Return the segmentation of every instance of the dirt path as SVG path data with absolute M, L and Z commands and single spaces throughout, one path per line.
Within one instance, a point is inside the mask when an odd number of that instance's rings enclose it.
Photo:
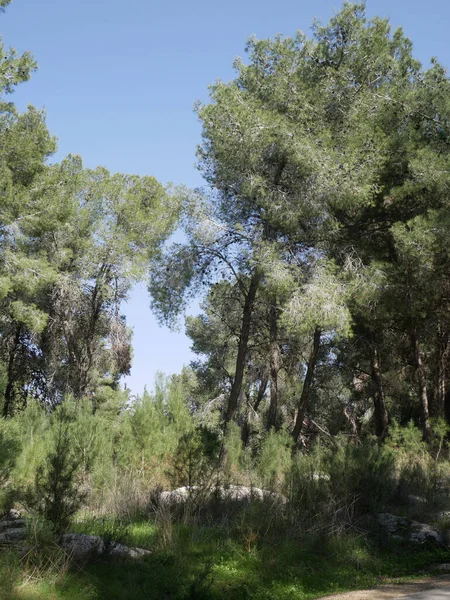
M 381 600 L 399 598 L 403 596 L 436 588 L 450 588 L 450 575 L 445 575 L 419 579 L 411 582 L 398 584 L 385 584 L 373 589 L 360 591 L 355 591 L 327 596 L 322 600 Z

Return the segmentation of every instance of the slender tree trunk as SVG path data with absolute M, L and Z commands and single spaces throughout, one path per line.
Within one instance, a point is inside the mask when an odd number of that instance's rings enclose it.
M 350 425 L 355 443 L 359 445 L 360 443 L 360 426 L 354 412 L 354 408 L 349 402 L 344 409 L 344 416 L 348 421 Z
M 377 437 L 383 437 L 386 433 L 388 425 L 388 414 L 385 402 L 380 363 L 379 354 L 378 349 L 375 344 L 372 344 L 371 351 L 371 377 L 375 388 L 374 393 L 374 406 L 375 430 Z
M 244 376 L 249 337 L 254 303 L 261 276 L 258 272 L 254 272 L 251 278 L 248 290 L 246 295 L 245 300 L 238 346 L 238 351 L 235 370 L 235 375 L 231 389 L 225 416 L 225 427 L 235 416 Z
M 7 383 L 4 396 L 3 417 L 12 416 L 13 410 L 15 392 L 14 391 L 14 386 L 16 382 L 15 364 L 17 351 L 20 341 L 20 333 L 21 335 L 20 327 L 17 327 L 15 333 L 12 337 L 11 345 L 9 353 L 7 372 Z
M 438 329 L 437 342 L 436 365 L 435 405 L 437 416 L 444 417 L 446 412 L 447 380 L 447 363 L 449 358 L 450 346 L 450 339 L 449 332 L 445 330 L 443 331 L 441 324 L 439 324 Z
M 269 382 L 269 378 L 265 373 L 260 380 L 260 384 L 255 402 L 253 408 L 254 412 L 257 412 L 266 392 L 268 383 Z
M 278 310 L 275 297 L 274 297 L 269 310 L 270 344 L 270 403 L 267 424 L 267 429 L 269 430 L 277 425 L 278 405 L 278 375 L 280 367 L 280 349 L 278 335 Z
M 251 431 L 249 414 L 250 416 L 250 412 L 257 413 L 259 406 L 263 399 L 266 391 L 269 379 L 268 375 L 263 375 L 260 383 L 255 401 L 253 407 L 251 406 L 250 397 L 249 393 L 247 396 L 247 401 L 248 405 L 247 416 L 242 429 L 242 439 L 244 446 L 247 446 L 250 439 Z
M 296 446 L 298 445 L 300 435 L 303 423 L 309 403 L 310 393 L 315 371 L 320 344 L 321 334 L 319 327 L 316 327 L 314 332 L 313 343 L 308 363 L 307 370 L 299 403 L 296 420 L 292 435 Z
M 429 441 L 431 437 L 431 433 L 429 415 L 429 407 L 427 385 L 425 371 L 423 363 L 416 329 L 413 328 L 410 335 L 414 359 L 414 363 L 418 384 L 419 397 L 421 405 L 423 437 L 424 441 Z

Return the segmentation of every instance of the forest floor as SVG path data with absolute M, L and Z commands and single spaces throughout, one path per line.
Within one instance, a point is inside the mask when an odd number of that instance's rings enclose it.
M 244 600 L 311 600 L 328 596 L 327 600 L 374 600 L 378 598 L 394 598 L 438 583 L 441 588 L 445 577 L 425 579 L 433 565 L 450 562 L 450 551 L 436 548 L 413 548 L 400 545 L 381 547 L 361 536 L 344 536 L 334 540 L 292 540 L 281 535 L 260 537 L 244 523 L 232 528 L 141 521 L 125 524 L 103 520 L 79 522 L 74 530 L 81 533 L 99 534 L 131 545 L 150 549 L 152 554 L 140 561 L 94 560 L 75 568 L 70 566 L 40 569 L 0 553 L 0 600 Z M 329 596 L 337 593 L 372 588 L 370 592 L 355 592 L 351 595 Z M 421 576 L 425 578 L 412 584 L 413 579 Z

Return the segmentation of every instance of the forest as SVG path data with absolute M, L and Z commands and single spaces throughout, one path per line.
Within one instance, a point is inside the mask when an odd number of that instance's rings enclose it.
M 434 57 L 427 69 L 415 58 L 411 41 L 384 18 L 367 19 L 364 4 L 345 3 L 327 24 L 313 23 L 310 35 L 247 41 L 245 60 L 235 60 L 235 79 L 211 85 L 209 103 L 195 105 L 203 132 L 196 159 L 205 187 L 164 186 L 154 178 L 85 168 L 81 156 L 71 155 L 55 163 L 56 141 L 46 127 L 45 112 L 30 106 L 20 113 L 11 99 L 13 91 L 38 69 L 33 55 L 0 47 L 0 513 L 0 599 L 179 598 L 308 599 L 347 589 L 375 586 L 386 578 L 408 578 L 450 557 L 450 81 L 446 70 Z M 148 286 L 149 306 L 163 327 L 185 327 L 197 359 L 177 374 L 158 376 L 153 390 L 134 397 L 121 383 L 133 364 L 132 331 L 122 313 L 131 289 L 140 281 Z M 99 536 L 110 549 L 119 544 L 151 551 L 140 560 L 77 555 L 60 541 L 68 536 Z M 432 533 L 412 542 L 409 528 L 426 523 Z M 402 523 L 402 535 L 390 536 L 383 515 Z M 185 317 L 186 307 L 200 297 L 200 315 Z M 19 523 L 10 531 L 12 515 Z

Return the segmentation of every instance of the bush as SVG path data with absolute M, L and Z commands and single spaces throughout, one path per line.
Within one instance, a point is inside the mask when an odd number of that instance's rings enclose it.
M 290 482 L 291 509 L 295 531 L 303 533 L 308 532 L 338 534 L 353 526 L 362 515 L 382 511 L 394 496 L 397 488 L 394 454 L 390 449 L 368 441 L 361 446 L 357 446 L 345 440 L 337 440 L 335 448 L 322 449 L 318 444 L 309 455 L 299 455 L 294 458 Z
M 76 480 L 77 473 L 82 462 L 82 457 L 78 456 L 72 444 L 71 433 L 72 416 L 65 406 L 61 406 L 54 414 L 55 425 L 53 442 L 47 457 L 46 464 L 40 466 L 37 472 L 35 484 L 34 497 L 35 504 L 42 516 L 53 524 L 54 529 L 57 534 L 63 533 L 69 526 L 71 519 L 80 507 L 86 495 L 81 491 Z
M 384 509 L 394 496 L 397 488 L 397 483 L 394 454 L 388 447 L 366 440 L 362 445 L 358 446 L 348 443 L 344 445 L 338 445 L 336 450 L 330 456 L 329 465 L 330 485 L 333 496 L 342 507 L 352 508 L 355 515 L 378 512 Z
M 259 455 L 257 468 L 263 486 L 272 489 L 278 489 L 283 486 L 292 467 L 292 438 L 286 431 L 280 430 L 278 432 L 272 429 L 263 439 Z
M 0 509 L 8 509 L 10 493 L 10 476 L 21 449 L 20 443 L 17 439 L 14 423 L 9 420 L 1 419 L 0 422 Z

